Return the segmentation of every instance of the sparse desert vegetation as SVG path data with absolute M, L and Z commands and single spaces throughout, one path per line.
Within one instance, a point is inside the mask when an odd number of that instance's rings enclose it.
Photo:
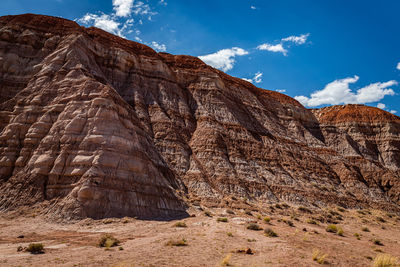
M 253 230 L 258 231 L 263 229 L 256 223 L 251 223 L 249 224 L 248 224 L 246 228 L 250 230 Z
M 173 225 L 176 227 L 186 228 L 187 226 L 185 222 L 177 222 Z
M 120 243 L 120 241 L 110 234 L 105 234 L 99 239 L 98 244 L 100 247 L 111 248 L 111 247 L 118 246 Z
M 26 251 L 31 253 L 33 254 L 37 254 L 44 253 L 44 245 L 41 243 L 30 243 L 26 249 Z
M 217 222 L 228 222 L 228 218 L 224 217 L 219 217 L 218 219 L 217 217 Z
M 269 237 L 276 237 L 278 236 L 277 233 L 270 228 L 267 228 L 264 230 L 264 234 Z
M 263 217 L 265 218 L 263 219 L 265 223 L 269 223 L 268 224 L 271 222 L 271 218 L 269 216 L 265 216 L 267 217 Z
M 178 239 L 173 239 L 169 240 L 166 244 L 166 246 L 187 246 L 188 244 L 186 239 L 184 238 L 176 238 Z
M 113 218 L 106 220 L 89 220 L 58 226 L 49 222 L 31 223 L 31 220 L 41 220 L 37 217 L 26 219 L 29 225 L 34 225 L 35 233 L 10 231 L 20 222 L 0 220 L 1 225 L 9 225 L 1 229 L 3 233 L 9 233 L 0 243 L 0 256 L 7 252 L 7 255 L 19 254 L 19 257 L 0 259 L 0 266 L 63 265 L 68 266 L 130 266 L 132 262 L 147 266 L 181 266 L 184 258 L 184 266 L 198 266 L 200 260 L 205 259 L 210 266 L 256 266 L 261 262 L 267 265 L 300 266 L 320 265 L 333 266 L 388 266 L 394 266 L 395 258 L 399 256 L 396 236 L 400 234 L 400 224 L 395 225 L 397 216 L 385 217 L 387 229 L 381 229 L 381 223 L 375 219 L 382 213 L 373 211 L 367 212 L 363 210 L 365 222 L 360 228 L 359 211 L 348 209 L 342 215 L 341 225 L 319 221 L 331 215 L 333 219 L 339 211 L 336 207 L 318 210 L 313 210 L 312 214 L 299 210 L 298 206 L 288 206 L 280 204 L 281 209 L 260 209 L 253 212 L 253 216 L 244 213 L 246 209 L 237 209 L 211 208 L 206 210 L 215 217 L 208 217 L 203 210 L 190 210 L 189 217 L 171 221 L 146 221 L 130 218 Z M 24 258 L 27 240 L 42 243 L 46 239 L 46 253 L 31 259 Z M 12 250 L 8 251 L 1 243 L 5 240 L 13 240 Z M 296 214 L 295 227 L 289 227 L 289 222 Z M 51 232 L 60 227 L 57 233 Z M 122 261 L 123 265 L 114 265 Z M 98 232 L 107 233 L 99 236 Z M 245 254 L 248 249 L 252 254 Z M 98 246 L 105 248 L 99 251 Z M 346 231 L 341 232 L 342 226 Z

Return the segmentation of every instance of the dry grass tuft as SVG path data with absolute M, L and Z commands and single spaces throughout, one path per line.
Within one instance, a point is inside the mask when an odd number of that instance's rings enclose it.
M 248 224 L 246 228 L 250 230 L 253 230 L 258 231 L 263 229 L 258 225 L 259 224 L 254 223 L 249 223 L 251 224 Z
M 312 257 L 313 261 L 315 261 L 320 264 L 322 264 L 326 263 L 325 257 L 326 259 L 327 255 L 327 254 L 322 253 L 319 249 L 314 249 L 313 252 Z
M 111 247 L 118 246 L 120 243 L 120 241 L 111 235 L 110 234 L 106 234 L 102 236 L 99 241 L 98 244 L 100 247 L 110 248 Z
M 264 230 L 264 234 L 269 237 L 276 237 L 278 236 L 276 232 L 274 232 L 271 228 L 267 228 Z
M 263 219 L 265 223 L 270 223 L 271 219 L 271 218 L 267 216 Z
M 230 260 L 232 255 L 231 253 L 229 254 L 221 261 L 220 266 L 233 266 L 230 264 Z
M 178 222 L 174 224 L 175 227 L 179 227 L 186 228 L 187 226 L 185 222 Z
M 169 240 L 166 244 L 166 246 L 187 246 L 188 244 L 186 239 L 184 238 L 180 239 Z
M 400 266 L 400 265 L 397 258 L 388 254 L 378 254 L 375 258 L 373 263 L 373 267 L 393 267 Z

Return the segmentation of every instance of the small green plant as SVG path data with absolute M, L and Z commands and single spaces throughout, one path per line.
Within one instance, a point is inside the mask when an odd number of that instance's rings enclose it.
M 166 246 L 187 246 L 188 244 L 186 239 L 184 238 L 180 239 L 176 239 L 170 240 L 166 243 Z
M 262 217 L 259 213 L 257 216 L 258 221 L 259 219 L 260 221 Z
M 373 243 L 376 245 L 383 246 L 383 243 L 378 239 L 373 239 Z
M 233 236 L 232 232 L 227 232 L 227 234 L 229 237 L 233 237 Z
M 121 251 L 124 250 L 124 249 L 121 245 L 118 249 Z
M 186 228 L 187 226 L 185 222 L 177 222 L 173 225 L 176 227 L 179 227 Z
M 368 227 L 362 227 L 361 230 L 365 232 L 370 232 L 370 231 Z
M 265 218 L 263 219 L 265 223 L 270 223 L 271 219 L 270 217 L 266 216 L 267 217 L 263 217 Z
M 342 228 L 340 227 L 338 227 L 337 234 L 340 236 L 344 236 L 344 232 Z
M 263 229 L 258 225 L 259 224 L 254 223 L 249 223 L 251 224 L 248 224 L 246 228 L 250 230 L 253 230 L 258 231 Z
M 320 264 L 324 264 L 325 263 L 325 259 L 327 256 L 328 255 L 323 253 L 318 249 L 314 249 L 313 252 L 312 257 L 313 261 L 315 261 Z
M 337 233 L 338 229 L 336 225 L 334 224 L 330 224 L 326 227 L 326 231 L 329 232 L 333 233 Z
M 218 219 L 217 217 L 217 222 L 228 222 L 228 219 L 225 217 L 219 217 Z
M 256 242 L 256 239 L 247 239 L 248 242 Z
M 373 267 L 395 267 L 400 265 L 397 258 L 389 254 L 378 254 L 375 258 L 373 263 Z
M 42 243 L 32 243 L 27 247 L 26 251 L 31 253 L 34 254 L 39 254 L 44 253 L 44 247 Z
M 269 237 L 276 237 L 278 236 L 276 232 L 274 232 L 271 228 L 267 228 L 264 230 L 264 234 Z
M 100 239 L 98 245 L 101 247 L 109 248 L 111 247 L 118 246 L 120 242 L 120 241 L 111 235 L 109 234 L 104 234 Z
M 354 233 L 354 235 L 359 241 L 361 238 L 361 237 L 359 233 Z

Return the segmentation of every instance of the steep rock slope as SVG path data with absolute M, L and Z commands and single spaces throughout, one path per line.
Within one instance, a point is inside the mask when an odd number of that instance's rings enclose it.
M 307 110 L 294 99 L 279 93 L 261 89 L 210 67 L 197 58 L 158 53 L 146 46 L 117 37 L 95 28 L 84 28 L 71 21 L 52 17 L 28 15 L 0 17 L 0 59 L 2 66 L 0 77 L 0 208 L 10 209 L 39 202 L 47 203 L 47 212 L 73 217 L 141 216 L 146 217 L 184 214 L 186 201 L 200 201 L 206 205 L 238 205 L 240 197 L 261 203 L 281 201 L 317 205 L 333 203 L 345 206 L 371 206 L 399 211 L 400 178 L 397 153 L 399 133 L 398 117 L 394 116 L 385 126 L 374 128 L 381 150 L 368 150 L 357 153 L 348 149 L 348 145 L 363 147 L 370 137 L 368 133 L 359 134 L 350 140 L 350 132 L 360 129 L 323 119 L 323 110 Z M 382 136 L 391 136 L 387 143 Z

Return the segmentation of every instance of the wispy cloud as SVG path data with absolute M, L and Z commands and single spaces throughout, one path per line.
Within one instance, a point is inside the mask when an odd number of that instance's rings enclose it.
M 297 45 L 300 45 L 305 44 L 310 34 L 308 33 L 306 34 L 302 34 L 298 36 L 294 36 L 294 35 L 287 37 L 281 39 L 279 43 L 275 44 L 273 44 L 265 43 L 258 46 L 257 47 L 258 50 L 266 50 L 272 52 L 277 52 L 281 53 L 286 56 L 287 56 L 288 50 L 287 48 L 291 47 L 289 43 L 293 43 Z
M 306 43 L 307 39 L 308 38 L 310 34 L 308 32 L 307 34 L 303 34 L 299 36 L 291 36 L 284 38 L 281 39 L 282 42 L 292 42 L 298 45 L 300 45 Z
M 248 51 L 238 47 L 234 47 L 227 49 L 223 49 L 211 54 L 200 56 L 199 57 L 201 60 L 215 68 L 225 71 L 232 69 L 235 63 L 235 58 L 236 56 L 240 56 L 247 55 Z
M 255 6 L 251 5 L 250 7 L 252 10 L 256 10 L 257 8 Z
M 262 77 L 263 73 L 259 71 L 255 73 L 253 78 L 242 78 L 242 79 L 252 83 L 261 83 L 262 81 Z
M 258 46 L 257 47 L 258 50 L 266 50 L 272 52 L 279 52 L 286 56 L 288 51 L 285 49 L 281 43 L 275 45 L 267 44 L 269 43 L 265 43 Z
M 400 63 L 399 61 L 396 68 L 399 70 L 400 70 Z
M 399 84 L 393 80 L 385 82 L 381 82 L 373 83 L 359 89 L 355 92 L 350 89 L 349 85 L 355 83 L 359 80 L 359 76 L 355 76 L 336 80 L 326 85 L 324 89 L 312 93 L 310 97 L 302 96 L 296 96 L 295 98 L 305 106 L 314 107 L 327 104 L 331 105 L 346 104 L 352 103 L 357 104 L 362 104 L 375 102 L 379 101 L 388 95 L 395 95 L 394 90 L 389 87 Z

